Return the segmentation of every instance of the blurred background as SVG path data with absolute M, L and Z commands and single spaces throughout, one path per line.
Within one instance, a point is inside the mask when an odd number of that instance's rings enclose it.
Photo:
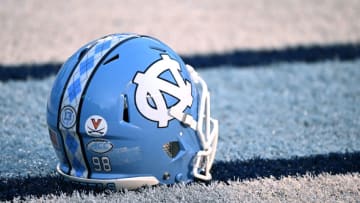
M 2 47 L 0 54 L 0 64 L 38 63 L 55 61 L 62 62 L 81 46 L 89 41 L 110 33 L 133 32 L 156 37 L 166 43 L 180 54 L 195 54 L 220 53 L 240 49 L 273 49 L 306 45 L 346 43 L 360 42 L 360 0 L 320 0 L 316 1 L 308 0 L 278 0 L 274 1 L 258 0 L 234 0 L 210 1 L 206 0 L 192 1 L 188 0 L 180 1 L 163 1 L 159 0 L 145 1 L 115 0 L 93 1 L 79 0 L 75 1 L 3 0 L 0 3 L 0 43 Z

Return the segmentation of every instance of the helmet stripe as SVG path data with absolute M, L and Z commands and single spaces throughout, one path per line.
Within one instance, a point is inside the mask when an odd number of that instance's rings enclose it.
M 64 95 L 61 104 L 61 109 L 59 123 L 59 128 L 65 144 L 65 150 L 71 166 L 70 175 L 85 178 L 89 175 L 88 169 L 83 152 L 81 148 L 81 140 L 77 132 L 77 125 L 79 121 L 76 121 L 79 110 L 80 99 L 87 84 L 97 65 L 101 60 L 111 49 L 122 41 L 134 36 L 132 35 L 110 35 L 98 40 L 96 43 L 86 54 L 77 65 L 66 85 Z

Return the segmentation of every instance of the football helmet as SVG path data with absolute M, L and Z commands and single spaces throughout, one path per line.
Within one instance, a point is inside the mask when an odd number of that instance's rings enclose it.
M 51 141 L 59 161 L 57 171 L 68 180 L 82 184 L 117 190 L 125 189 L 134 189 L 145 185 L 170 184 L 181 182 L 187 183 L 196 179 L 205 180 L 211 180 L 210 170 L 215 156 L 218 137 L 218 121 L 210 117 L 210 95 L 205 82 L 190 65 L 185 65 L 181 58 L 170 48 L 158 40 L 151 37 L 134 34 L 112 34 L 93 41 L 82 47 L 63 64 L 56 77 L 47 104 L 47 122 Z

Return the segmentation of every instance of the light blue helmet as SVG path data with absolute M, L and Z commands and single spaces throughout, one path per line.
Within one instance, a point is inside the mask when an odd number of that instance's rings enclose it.
M 67 179 L 72 181 L 103 188 L 118 190 L 125 188 L 132 189 L 146 185 L 169 184 L 180 182 L 189 182 L 196 179 L 205 180 L 211 180 L 210 170 L 215 156 L 218 134 L 218 122 L 210 117 L 210 98 L 206 83 L 202 80 L 191 66 L 185 65 L 181 58 L 171 49 L 161 42 L 151 37 L 132 34 L 112 34 L 91 42 L 81 48 L 64 63 L 58 74 L 53 86 L 47 105 L 47 120 L 51 141 L 60 162 L 57 167 L 57 171 Z

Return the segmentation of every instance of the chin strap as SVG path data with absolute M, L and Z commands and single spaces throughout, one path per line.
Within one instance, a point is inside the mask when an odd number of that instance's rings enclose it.
M 192 79 L 201 95 L 200 101 L 198 109 L 198 120 L 195 120 L 191 115 L 180 112 L 172 108 L 169 110 L 169 114 L 186 125 L 190 127 L 197 132 L 201 145 L 202 149 L 198 151 L 194 160 L 193 175 L 197 178 L 203 180 L 209 180 L 212 178 L 210 172 L 211 167 L 214 161 L 218 138 L 218 121 L 210 117 L 210 94 L 207 87 L 206 83 L 190 65 L 186 65 L 186 67 L 189 72 Z

